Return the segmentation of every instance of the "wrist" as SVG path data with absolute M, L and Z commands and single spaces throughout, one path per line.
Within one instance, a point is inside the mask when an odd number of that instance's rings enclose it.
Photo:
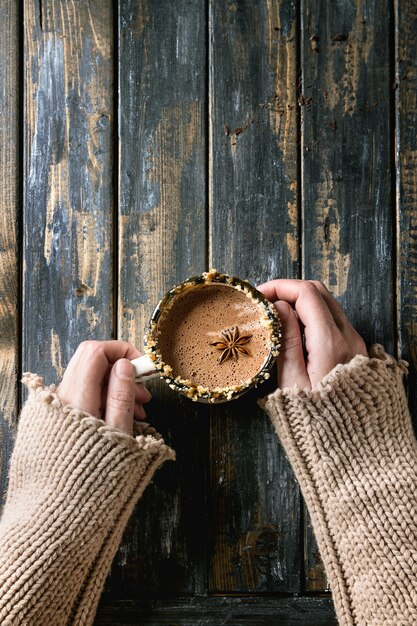
M 287 451 L 296 450 L 299 457 L 313 471 L 316 466 L 324 465 L 340 472 L 353 471 L 355 463 L 366 462 L 366 458 L 389 459 L 415 455 L 415 442 L 402 377 L 408 370 L 408 362 L 401 360 L 397 361 L 385 352 L 380 344 L 372 344 L 369 357 L 357 354 L 350 362 L 338 365 L 322 379 L 315 390 L 300 389 L 296 386 L 278 389 L 259 402 L 269 415 Z M 361 450 L 363 461 L 357 455 L 357 450 Z

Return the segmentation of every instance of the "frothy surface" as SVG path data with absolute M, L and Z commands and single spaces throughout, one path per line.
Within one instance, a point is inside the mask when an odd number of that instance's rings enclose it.
M 189 379 L 195 384 L 211 388 L 238 385 L 253 377 L 261 368 L 270 351 L 271 339 L 269 330 L 261 324 L 263 312 L 261 308 L 243 293 L 230 286 L 215 284 L 199 286 L 185 291 L 176 295 L 171 308 L 162 313 L 157 325 L 158 349 L 165 364 L 171 365 L 173 377 L 179 376 L 185 379 Z M 218 364 L 222 351 L 209 344 L 221 338 L 221 332 L 237 325 L 241 334 L 252 334 L 251 340 L 244 345 L 252 355 L 239 354 L 237 361 L 230 359 Z

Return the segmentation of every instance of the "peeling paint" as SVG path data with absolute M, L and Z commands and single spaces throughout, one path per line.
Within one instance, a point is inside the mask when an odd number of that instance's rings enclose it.
M 410 353 L 412 364 L 415 370 L 417 370 L 417 322 L 413 320 L 405 323 L 406 332 L 407 332 L 408 345 L 403 347 L 403 353 L 407 349 Z
M 118 566 L 123 567 L 121 568 L 125 567 L 128 561 L 129 555 L 129 548 L 127 544 L 123 542 L 122 542 L 118 549 L 117 556 L 117 562 Z
M 0 346 L 0 435 L 3 429 L 1 422 L 2 420 L 11 427 L 16 416 L 17 387 L 16 383 L 17 365 L 17 350 L 14 342 L 16 339 L 16 333 L 15 320 L 12 316 L 10 327 L 11 333 L 1 341 Z M 5 330 L 3 320 L 2 321 L 2 331 Z M 0 460 L 0 468 L 1 466 L 1 458 Z
M 61 353 L 60 340 L 58 335 L 53 328 L 50 332 L 51 336 L 50 350 L 52 367 L 54 367 L 59 379 L 61 379 L 65 370 L 62 366 Z
M 0 72 L 0 172 L 1 178 L 0 199 L 0 356 L 0 505 L 5 499 L 7 488 L 7 474 L 8 461 L 12 448 L 17 420 L 18 398 L 18 389 L 17 382 L 19 355 L 18 307 L 19 279 L 18 256 L 21 245 L 18 232 L 19 214 L 21 209 L 20 188 L 22 175 L 19 149 L 22 139 L 22 121 L 20 117 L 20 79 L 19 70 L 21 58 L 20 49 L 20 4 L 15 2 L 3 2 L 0 9 L 2 29 L 0 44 L 0 54 L 2 61 Z
M 160 526 L 161 548 L 161 553 L 166 557 L 170 556 L 174 546 L 174 542 L 181 516 L 180 497 L 180 493 L 176 492 L 170 501 L 170 505 L 169 509 L 170 513 L 169 516 L 160 516 Z
M 234 33 L 233 49 L 235 55 L 240 61 L 234 65 L 236 84 L 247 80 L 250 73 L 249 64 L 249 52 L 250 46 L 248 42 L 248 31 L 244 28 L 240 28 L 235 24 L 230 24 L 230 21 L 236 22 L 236 15 L 232 13 L 225 14 L 229 20 L 229 23 L 223 27 L 226 28 L 232 28 Z M 256 38 L 259 44 L 259 23 L 255 24 L 252 24 L 250 29 L 251 45 L 257 45 L 253 40 Z M 257 14 L 253 14 L 254 21 L 257 21 Z M 235 109 L 236 113 L 239 111 L 240 107 L 238 105 Z
M 281 23 L 279 10 L 280 4 L 267 0 L 268 36 L 268 55 L 269 65 L 274 75 L 273 89 L 274 93 L 267 107 L 269 111 L 270 127 L 278 138 L 283 157 L 288 157 L 293 168 L 296 151 L 296 136 L 297 110 L 295 104 L 295 87 L 294 83 L 296 76 L 296 26 L 295 19 L 292 23 L 290 31 L 286 36 L 273 34 L 276 28 L 281 29 Z
M 298 259 L 298 251 L 299 243 L 297 233 L 298 235 L 298 218 L 297 195 L 297 182 L 295 180 L 289 184 L 289 190 L 293 199 L 287 201 L 287 214 L 290 222 L 291 230 L 286 233 L 286 245 L 292 261 L 297 263 Z
M 3 219 L 2 229 L 0 233 L 0 264 L 2 289 L 0 301 L 0 346 L 6 345 L 13 342 L 14 333 L 12 329 L 15 322 L 15 315 L 18 285 L 17 284 L 17 263 L 16 252 L 17 243 L 12 241 L 12 234 L 17 235 L 16 230 L 16 222 L 9 224 Z M 2 215 L 6 212 L 0 211 Z
M 356 108 L 356 95 L 358 91 L 360 74 L 362 65 L 367 63 L 370 51 L 374 43 L 374 27 L 371 23 L 370 28 L 364 18 L 362 6 L 364 0 L 356 0 L 356 11 L 354 23 L 349 35 L 345 50 L 345 69 L 342 82 L 344 91 L 344 113 L 352 115 Z
M 150 139 L 147 148 L 150 158 L 147 171 L 147 176 L 150 182 L 159 187 L 159 193 L 154 194 L 159 204 L 139 213 L 139 221 L 137 229 L 131 229 L 131 254 L 129 262 L 141 269 L 142 259 L 146 259 L 146 275 L 142 274 L 141 279 L 145 291 L 151 289 L 152 291 L 147 303 L 136 309 L 136 330 L 133 336 L 129 335 L 129 341 L 141 346 L 143 334 L 153 307 L 167 288 L 166 279 L 167 271 L 171 274 L 171 263 L 175 256 L 174 245 L 178 229 L 181 225 L 181 183 L 184 167 L 193 157 L 197 142 L 197 132 L 201 125 L 200 112 L 201 105 L 197 100 L 186 105 L 177 105 L 170 107 L 164 107 L 161 111 L 160 121 Z M 121 233 L 128 225 L 130 220 L 121 218 Z
M 316 208 L 317 222 L 315 238 L 317 251 L 321 251 L 321 255 L 316 259 L 315 266 L 316 270 L 320 278 L 334 295 L 341 296 L 346 292 L 348 286 L 350 265 L 350 253 L 344 254 L 341 251 L 340 228 L 340 215 L 334 199 L 328 196 L 328 191 L 327 184 L 321 184 L 322 189 L 318 194 L 318 198 Z
M 88 13 L 89 24 L 93 35 L 94 47 L 94 53 L 105 59 L 111 59 L 112 45 L 111 39 L 107 36 L 107 32 L 101 33 L 99 29 L 101 22 L 96 16 L 93 17 L 91 13 L 91 9 L 101 11 L 100 3 L 86 3 L 86 6 Z M 73 4 L 75 15 L 76 13 L 76 5 Z
M 323 93 L 323 97 L 326 104 L 333 111 L 339 103 L 341 96 L 341 87 L 335 78 L 335 59 L 336 48 L 332 54 L 328 54 L 326 58 L 325 81 L 326 89 Z
M 400 351 L 404 352 L 410 350 L 414 368 L 417 368 L 417 324 L 412 320 L 416 317 L 417 299 L 417 270 L 415 262 L 417 256 L 417 150 L 403 149 L 400 156 L 400 167 L 401 183 L 399 196 L 397 200 L 400 213 L 400 221 L 398 229 L 399 247 L 399 255 L 397 271 L 398 296 L 397 303 L 397 312 L 400 331 Z M 412 127 L 413 115 L 410 115 L 409 127 Z M 403 323 L 405 326 L 405 337 L 401 331 Z M 416 107 L 413 103 L 411 113 L 415 113 Z M 412 103 L 416 102 L 413 94 Z
M 88 307 L 83 303 L 77 303 L 77 319 L 81 319 L 83 312 L 88 325 L 90 334 L 94 332 L 95 327 L 99 325 L 101 321 L 102 313 L 96 313 L 93 306 Z
M 59 163 L 63 157 L 62 152 L 64 144 L 65 112 L 64 59 L 64 49 L 62 40 L 51 36 L 44 43 L 40 51 L 41 55 L 39 63 L 39 82 L 35 94 L 35 111 L 32 107 L 28 110 L 34 131 L 32 143 L 30 147 L 30 161 L 27 185 L 29 189 L 36 189 L 39 184 L 39 177 L 43 170 L 49 167 L 50 163 L 46 161 L 45 145 L 49 150 L 54 149 L 48 157 L 53 157 L 53 163 Z M 55 114 L 51 117 L 44 115 L 45 101 L 49 102 L 51 109 Z
M 326 92 L 324 96 L 327 105 L 332 111 L 339 103 L 343 98 L 343 114 L 351 115 L 355 112 L 361 71 L 363 64 L 367 64 L 370 53 L 373 46 L 375 33 L 374 24 L 368 24 L 364 17 L 363 0 L 355 0 L 355 18 L 351 29 L 343 42 L 339 43 L 333 39 L 333 47 L 329 49 L 329 53 L 326 58 Z M 341 52 L 344 57 L 344 67 L 342 79 L 336 78 L 336 63 Z
M 131 307 L 125 306 L 119 316 L 120 330 L 120 336 L 124 338 L 136 346 L 141 353 L 144 353 L 143 337 L 144 331 L 148 324 L 148 320 L 143 319 L 142 313 L 142 309 L 138 307 Z M 123 220 L 128 220 L 128 216 L 121 216 Z M 143 320 L 143 328 L 142 326 L 139 320 Z
M 44 257 L 48 266 L 51 261 L 51 254 L 53 246 L 54 233 L 53 229 L 55 212 L 57 211 L 61 222 L 63 221 L 61 217 L 63 206 L 69 207 L 70 203 L 68 193 L 69 189 L 68 180 L 68 171 L 66 161 L 56 163 L 51 163 L 49 167 L 48 176 L 48 184 L 47 188 L 49 192 L 47 199 L 45 218 L 44 245 Z
M 36 341 L 26 349 L 28 365 L 40 355 L 45 374 L 62 376 L 64 370 L 62 361 L 88 326 L 90 335 L 105 334 L 111 326 L 111 283 L 110 256 L 113 231 L 111 214 L 113 197 L 112 152 L 113 26 L 109 18 L 112 14 L 111 3 L 61 3 L 43 13 L 43 30 L 39 30 L 36 4 L 25 6 L 24 44 L 25 48 L 25 119 L 25 240 L 26 248 L 23 267 L 26 304 L 26 322 L 36 327 Z M 47 295 L 52 301 L 48 308 L 37 294 Z M 49 345 L 50 355 L 40 348 Z M 43 324 L 35 325 L 42 318 Z
M 100 221 L 96 212 L 80 211 L 75 214 L 77 220 L 76 225 L 77 236 L 76 241 L 77 246 L 76 253 L 76 257 L 78 260 L 78 280 L 85 284 L 89 285 L 90 292 L 93 296 L 97 296 L 102 277 L 102 270 L 104 263 L 105 256 L 108 255 L 108 249 L 99 243 L 106 241 L 106 224 Z
M 410 258 L 417 259 L 417 213 L 415 209 L 417 202 L 417 150 L 407 150 L 402 152 L 400 156 L 401 174 L 401 194 L 398 200 L 401 204 L 402 214 L 402 219 L 406 222 L 406 226 L 400 231 L 401 245 L 401 261 L 400 266 L 405 267 Z M 416 291 L 415 296 L 415 302 L 417 302 L 417 279 L 413 286 Z M 409 273 L 417 274 L 417 270 L 412 271 L 412 267 L 408 269 Z
M 263 107 L 269 111 L 269 125 L 277 139 L 281 154 L 282 165 L 290 197 L 287 201 L 287 213 L 289 220 L 289 224 L 285 233 L 285 242 L 289 257 L 293 263 L 298 261 L 298 250 L 299 242 L 297 197 L 298 193 L 297 182 L 297 110 L 295 84 L 297 74 L 296 65 L 297 61 L 296 44 L 296 23 L 294 19 L 284 33 L 280 12 L 281 4 L 266 0 L 268 58 L 269 64 L 274 77 L 273 88 L 273 94 L 270 99 Z
M 292 262 L 297 262 L 298 258 L 298 248 L 299 246 L 297 236 L 292 232 L 287 232 L 285 235 L 285 240 L 287 249 L 289 253 Z
M 132 23 L 128 27 L 129 32 L 131 32 L 135 39 L 139 40 L 143 35 L 146 28 L 149 22 L 149 10 L 147 2 L 140 2 L 140 9 L 135 11 L 135 17 Z M 126 27 L 128 25 L 122 23 L 122 27 Z

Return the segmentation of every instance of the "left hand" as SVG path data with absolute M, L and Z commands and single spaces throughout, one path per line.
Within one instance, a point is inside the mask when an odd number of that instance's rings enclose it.
M 351 325 L 343 309 L 322 282 L 315 280 L 276 279 L 263 284 L 257 287 L 274 305 L 282 322 L 280 354 L 277 358 L 278 370 L 278 386 L 282 388 L 294 386 L 307 390 L 315 389 L 320 381 L 339 363 L 347 363 L 357 354 L 368 356 L 365 341 Z M 302 336 L 304 334 L 306 355 L 304 355 Z
M 84 411 L 98 418 L 104 419 L 107 424 L 131 435 L 133 434 L 133 418 L 143 419 L 147 416 L 142 405 L 151 399 L 151 394 L 143 383 L 135 383 L 133 376 L 133 366 L 129 361 L 142 355 L 131 343 L 117 340 L 99 341 L 89 340 L 81 343 L 72 357 L 64 373 L 62 380 L 55 392 L 62 402 Z

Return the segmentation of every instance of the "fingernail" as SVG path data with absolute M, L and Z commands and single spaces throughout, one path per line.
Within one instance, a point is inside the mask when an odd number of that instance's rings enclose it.
M 129 360 L 127 359 L 121 359 L 116 362 L 116 375 L 120 378 L 127 378 L 132 379 L 133 377 L 133 366 Z

